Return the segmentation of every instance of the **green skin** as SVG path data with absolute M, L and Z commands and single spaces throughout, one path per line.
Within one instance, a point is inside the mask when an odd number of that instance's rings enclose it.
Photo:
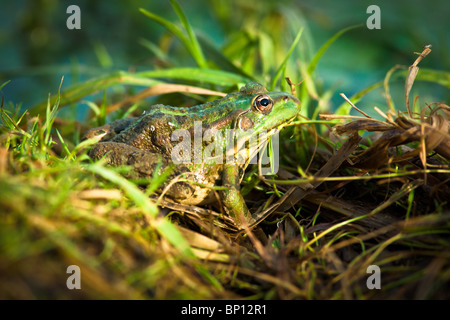
M 172 160 L 172 151 L 181 141 L 171 141 L 172 132 L 178 129 L 186 129 L 192 136 L 202 134 L 208 129 L 215 129 L 221 133 L 214 141 L 225 148 L 227 143 L 225 129 L 234 129 L 236 133 L 235 141 L 241 141 L 259 133 L 276 129 L 295 118 L 300 110 L 300 101 L 292 95 L 282 92 L 268 92 L 260 83 L 249 83 L 238 92 L 229 94 L 225 97 L 205 104 L 187 108 L 182 108 L 160 105 L 155 105 L 138 118 L 121 119 L 101 127 L 92 129 L 84 137 L 101 139 L 89 152 L 89 156 L 94 159 L 105 157 L 108 164 L 115 165 L 129 165 L 133 167 L 132 177 L 150 178 L 155 174 L 161 174 L 167 166 L 172 166 L 173 170 L 165 183 L 160 187 L 159 192 L 164 191 L 164 195 L 179 203 L 186 205 L 203 205 L 217 201 L 216 195 L 218 194 L 228 214 L 232 216 L 238 229 L 255 222 L 250 213 L 240 192 L 240 185 L 245 169 L 253 155 L 247 152 L 239 153 L 244 148 L 235 147 L 243 161 L 235 161 L 215 160 L 175 164 Z M 211 143 L 212 139 L 207 139 L 205 134 L 201 145 L 197 145 L 197 152 L 194 152 L 194 142 L 190 143 L 192 160 L 199 154 L 198 146 L 204 152 L 206 147 Z M 198 126 L 194 128 L 194 121 L 201 121 L 202 132 Z M 171 183 L 175 177 L 182 177 L 183 181 Z M 217 194 L 213 190 L 213 186 L 222 186 Z M 260 149 L 261 145 L 256 145 L 256 150 Z

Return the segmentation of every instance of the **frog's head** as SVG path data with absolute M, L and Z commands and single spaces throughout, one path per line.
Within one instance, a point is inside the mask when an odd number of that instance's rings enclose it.
M 234 129 L 236 129 L 236 145 L 242 161 L 245 161 L 244 167 L 248 162 L 261 148 L 267 142 L 267 138 L 276 133 L 285 125 L 295 118 L 300 110 L 300 103 L 299 99 L 292 95 L 285 92 L 268 92 L 261 84 L 252 82 L 246 85 L 239 92 L 239 111 L 234 120 Z M 254 141 L 253 146 L 249 146 L 248 140 Z M 243 150 L 248 148 L 250 152 Z
M 285 92 L 269 92 L 260 83 L 252 82 L 243 87 L 239 92 L 242 102 L 239 109 L 244 110 L 236 118 L 235 128 L 238 128 L 244 131 L 252 130 L 254 134 L 264 130 L 278 129 L 282 125 L 294 119 L 300 111 L 300 101 L 294 96 Z

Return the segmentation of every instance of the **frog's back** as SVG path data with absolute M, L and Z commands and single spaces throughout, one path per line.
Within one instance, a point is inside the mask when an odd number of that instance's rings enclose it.
M 170 138 L 171 134 L 176 128 L 174 122 L 176 118 L 166 111 L 175 107 L 157 105 L 152 107 L 149 111 L 143 113 L 135 122 L 131 124 L 124 130 L 111 139 L 112 142 L 124 143 L 140 149 L 164 154 L 171 150 L 171 143 Z
M 159 153 L 168 156 L 173 148 L 173 143 L 179 143 L 170 141 L 172 134 L 175 130 L 182 129 L 188 130 L 192 134 L 195 125 L 201 124 L 202 128 L 205 129 L 212 126 L 218 129 L 223 129 L 232 126 L 233 119 L 243 111 L 250 108 L 251 99 L 255 92 L 265 91 L 264 87 L 256 83 L 251 83 L 241 89 L 239 92 L 231 93 L 224 97 L 216 100 L 195 106 L 189 107 L 176 107 L 159 104 L 152 106 L 145 112 L 133 123 L 124 130 L 114 137 L 111 141 L 130 145 L 140 149 Z

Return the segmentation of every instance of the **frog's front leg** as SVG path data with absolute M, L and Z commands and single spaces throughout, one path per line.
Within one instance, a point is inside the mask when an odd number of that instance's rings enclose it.
M 244 199 L 240 192 L 240 170 L 239 166 L 231 164 L 225 164 L 222 175 L 222 185 L 227 188 L 220 191 L 221 198 L 228 214 L 234 219 L 238 227 L 248 226 L 254 222 L 250 212 L 247 207 Z

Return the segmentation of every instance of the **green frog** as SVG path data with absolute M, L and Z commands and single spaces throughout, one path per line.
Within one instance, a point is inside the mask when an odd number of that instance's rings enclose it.
M 296 117 L 300 109 L 300 101 L 294 96 L 284 92 L 268 92 L 261 84 L 252 82 L 246 85 L 238 92 L 231 93 L 224 97 L 201 105 L 185 108 L 160 105 L 154 105 L 139 117 L 122 119 L 88 131 L 84 138 L 96 138 L 100 141 L 90 150 L 89 155 L 92 159 L 106 158 L 107 163 L 111 165 L 128 165 L 133 167 L 133 177 L 150 178 L 155 174 L 161 174 L 168 167 L 172 168 L 171 174 L 158 191 L 177 203 L 188 205 L 204 205 L 220 200 L 227 214 L 231 216 L 239 230 L 255 222 L 240 192 L 240 185 L 245 169 L 270 136 Z

